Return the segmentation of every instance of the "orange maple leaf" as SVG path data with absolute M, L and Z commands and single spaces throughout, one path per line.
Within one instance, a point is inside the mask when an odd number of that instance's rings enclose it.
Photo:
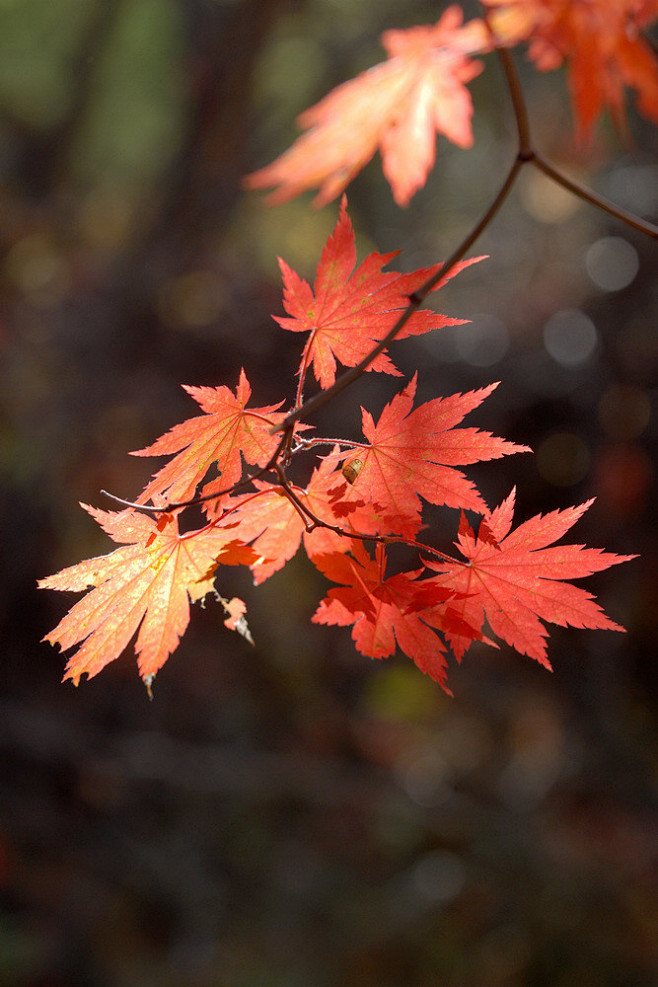
M 487 514 L 487 507 L 473 483 L 454 467 L 532 450 L 474 428 L 455 427 L 499 385 L 493 384 L 479 390 L 432 400 L 412 410 L 417 378 L 415 374 L 407 387 L 384 408 L 376 425 L 370 413 L 362 409 L 364 435 L 369 442 L 346 453 L 330 454 L 332 459 L 360 460 L 361 466 L 353 484 L 353 489 L 377 502 L 386 513 L 397 516 L 402 534 L 414 536 L 420 520 L 420 496 L 432 504 L 468 509 Z
M 623 631 L 621 627 L 606 616 L 591 594 L 562 580 L 583 577 L 636 557 L 618 555 L 579 545 L 548 546 L 563 536 L 592 504 L 592 500 L 578 506 L 536 516 L 511 531 L 515 494 L 515 490 L 483 520 L 476 537 L 462 513 L 457 546 L 469 563 L 425 560 L 425 564 L 440 575 L 425 581 L 422 589 L 431 595 L 433 585 L 462 595 L 452 603 L 468 625 L 481 629 L 486 618 L 491 630 L 519 652 L 535 659 L 550 669 L 546 653 L 547 630 L 542 620 L 562 626 Z M 448 632 L 447 636 L 459 660 L 473 638 Z
M 271 434 L 271 428 L 282 420 L 284 415 L 275 411 L 281 404 L 258 408 L 246 408 L 252 390 L 242 369 L 235 397 L 227 386 L 203 387 L 184 386 L 185 390 L 196 400 L 206 414 L 179 423 L 149 446 L 130 454 L 138 456 L 154 456 L 177 453 L 173 459 L 157 472 L 139 497 L 139 502 L 144 503 L 155 497 L 165 496 L 171 504 L 194 497 L 198 485 L 205 477 L 209 468 L 215 463 L 221 478 L 208 483 L 203 489 L 203 494 L 229 488 L 242 477 L 242 456 L 250 465 L 265 466 L 276 449 L 281 437 Z
M 381 37 L 389 59 L 337 88 L 298 118 L 299 126 L 309 132 L 301 136 L 290 149 L 270 165 L 246 177 L 245 185 L 252 189 L 281 186 L 268 197 L 272 204 L 284 202 L 311 188 L 321 188 L 313 204 L 321 206 L 338 196 L 380 148 L 385 176 L 390 183 L 396 203 L 404 207 L 423 185 L 434 162 L 437 132 L 464 149 L 472 145 L 471 117 L 473 110 L 470 94 L 465 85 L 481 71 L 482 65 L 467 56 L 490 48 L 483 21 L 475 20 L 462 27 L 463 13 L 458 5 L 450 6 L 435 25 L 387 31 Z
M 255 480 L 256 492 L 233 497 L 227 505 L 224 517 L 237 538 L 244 542 L 252 543 L 255 558 L 251 565 L 255 585 L 259 585 L 284 566 L 298 551 L 303 537 L 309 537 L 310 518 L 304 519 L 299 510 L 281 486 L 262 483 Z M 305 489 L 291 483 L 292 494 L 303 504 L 330 524 L 335 523 L 329 507 L 327 486 L 339 476 L 327 462 L 322 462 L 319 468 L 314 471 Z M 329 536 L 339 543 L 341 537 L 325 529 L 319 529 L 318 533 L 324 540 Z
M 655 0 L 483 0 L 491 10 L 490 22 L 497 39 L 504 44 L 515 44 L 522 40 L 530 41 L 529 54 L 541 71 L 552 70 L 567 62 L 569 83 L 575 109 L 580 139 L 586 140 L 603 108 L 607 104 L 618 130 L 624 131 L 624 103 L 626 87 L 636 90 L 638 110 L 649 119 L 658 121 L 658 62 L 655 53 L 641 35 L 639 30 L 657 17 L 658 9 Z
M 281 326 L 289 331 L 310 333 L 303 351 L 299 371 L 302 377 L 310 366 L 321 387 L 326 389 L 335 382 L 337 361 L 348 367 L 356 366 L 390 330 L 409 303 L 409 296 L 441 269 L 441 264 L 404 274 L 382 270 L 398 253 L 372 253 L 356 268 L 355 234 L 347 212 L 347 199 L 343 197 L 337 224 L 324 249 L 317 270 L 314 289 L 281 259 L 280 263 L 284 284 L 284 306 L 290 317 L 274 317 Z M 396 338 L 401 339 L 422 334 L 444 326 L 464 324 L 465 320 L 450 318 L 428 310 L 413 313 Z M 401 375 L 384 351 L 369 364 L 368 370 Z M 437 290 L 462 270 L 485 258 L 477 257 L 456 264 L 433 290 Z
M 40 588 L 79 592 L 91 588 L 91 592 L 76 604 L 45 639 L 63 650 L 82 644 L 66 665 L 65 679 L 71 678 L 77 686 L 82 673 L 92 677 L 121 653 L 139 627 L 135 648 L 140 675 L 148 685 L 178 644 L 189 622 L 189 601 L 197 601 L 214 590 L 213 579 L 218 562 L 229 565 L 248 564 L 254 560 L 254 551 L 236 541 L 234 532 L 210 527 L 180 535 L 176 518 L 170 515 L 161 515 L 158 521 L 131 510 L 106 512 L 82 505 L 115 541 L 124 545 L 107 556 L 86 560 L 39 581 Z M 229 616 L 225 624 L 249 637 L 240 600 L 223 601 Z

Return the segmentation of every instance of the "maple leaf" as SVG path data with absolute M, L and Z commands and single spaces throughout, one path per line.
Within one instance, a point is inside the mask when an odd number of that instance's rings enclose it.
M 290 331 L 310 333 L 301 358 L 299 373 L 304 374 L 310 365 L 323 390 L 335 383 L 337 360 L 347 367 L 356 366 L 390 330 L 409 303 L 409 297 L 434 274 L 440 270 L 442 264 L 405 274 L 381 271 L 398 253 L 372 253 L 356 268 L 355 234 L 347 212 L 347 199 L 343 197 L 337 224 L 323 251 L 313 289 L 283 261 L 279 259 L 284 285 L 284 306 L 290 317 L 274 317 L 280 326 Z M 412 315 L 395 338 L 400 339 L 422 334 L 443 326 L 463 324 L 465 320 L 453 319 L 424 309 Z M 381 353 L 368 365 L 367 370 L 400 375 L 386 353 Z M 437 290 L 462 270 L 485 258 L 476 257 L 455 265 L 433 290 Z
M 423 568 L 385 578 L 386 556 L 382 544 L 376 546 L 375 559 L 370 558 L 362 543 L 352 540 L 351 554 L 333 553 L 314 557 L 313 562 L 327 578 L 342 585 L 330 589 L 312 618 L 314 622 L 329 625 L 352 626 L 352 637 L 359 652 L 374 659 L 392 656 L 397 646 L 425 673 L 438 682 L 447 693 L 445 647 L 435 630 L 483 639 L 479 629 L 469 627 L 450 599 L 455 594 L 451 588 L 434 585 L 429 596 L 423 582 L 417 582 Z
M 289 150 L 270 165 L 246 177 L 245 186 L 254 189 L 281 186 L 268 197 L 272 204 L 284 202 L 310 188 L 320 187 L 314 205 L 321 206 L 338 196 L 380 148 L 384 173 L 398 205 L 405 206 L 424 183 L 435 158 L 436 134 L 442 134 L 463 149 L 472 146 L 472 102 L 466 84 L 479 74 L 483 65 L 470 59 L 468 55 L 490 48 L 482 20 L 475 20 L 462 27 L 463 14 L 458 5 L 450 6 L 435 25 L 386 31 L 381 39 L 389 59 L 337 88 L 298 118 L 299 126 L 306 131 Z
M 257 492 L 243 495 L 232 499 L 227 515 L 241 541 L 253 543 L 254 557 L 251 567 L 255 584 L 259 585 L 284 566 L 297 552 L 307 527 L 299 511 L 281 487 L 254 481 Z M 303 502 L 308 501 L 307 492 L 293 486 L 294 493 Z
M 414 534 L 419 522 L 420 496 L 432 504 L 469 509 L 483 514 L 489 511 L 475 485 L 454 467 L 497 458 L 514 453 L 530 451 L 528 447 L 515 444 L 474 428 L 456 428 L 466 415 L 480 404 L 499 384 L 495 383 L 481 389 L 432 400 L 413 410 L 417 373 L 404 390 L 385 407 L 376 425 L 369 412 L 362 408 L 363 433 L 369 443 L 347 453 L 341 451 L 340 458 L 357 456 L 362 465 L 352 487 L 375 501 L 388 513 L 398 516 L 403 527 L 401 534 Z
M 82 505 L 114 540 L 124 545 L 107 556 L 86 560 L 39 581 L 40 588 L 79 592 L 91 588 L 91 592 L 76 604 L 45 639 L 63 650 L 82 644 L 66 665 L 65 679 L 71 678 L 77 686 L 82 673 L 92 677 L 123 651 L 139 627 L 135 645 L 140 673 L 147 685 L 177 646 L 189 622 L 189 601 L 197 601 L 213 590 L 213 579 L 217 564 L 249 564 L 255 558 L 252 550 L 236 541 L 233 532 L 210 527 L 180 535 L 176 517 L 162 514 L 157 522 L 135 511 L 106 512 Z M 225 624 L 248 636 L 240 600 L 223 601 L 229 616 Z
M 580 545 L 551 546 L 563 536 L 592 504 L 593 499 L 575 507 L 535 516 L 512 531 L 515 490 L 508 497 L 484 519 L 476 536 L 462 513 L 457 545 L 469 564 L 427 560 L 424 564 L 441 575 L 426 581 L 425 586 L 432 583 L 461 594 L 461 600 L 453 603 L 468 625 L 481 629 L 485 616 L 492 631 L 522 654 L 532 657 L 550 669 L 546 653 L 547 630 L 542 620 L 563 626 L 624 631 L 606 616 L 591 594 L 562 580 L 584 577 L 635 557 L 621 556 Z M 448 633 L 455 654 L 459 660 L 470 644 L 470 638 Z
M 623 131 L 625 87 L 637 91 L 639 111 L 651 120 L 658 121 L 658 63 L 655 53 L 640 34 L 640 29 L 654 20 L 658 12 L 654 0 L 522 0 L 483 0 L 491 10 L 491 25 L 500 43 L 515 44 L 521 40 L 530 40 L 529 55 L 541 71 L 549 71 L 567 62 L 569 83 L 577 118 L 580 140 L 587 140 L 604 105 L 608 106 L 618 129 Z
M 131 453 L 137 456 L 177 455 L 158 472 L 139 497 L 139 502 L 143 503 L 158 496 L 166 496 L 169 502 L 174 503 L 192 498 L 210 467 L 215 464 L 221 477 L 202 488 L 204 493 L 227 489 L 240 480 L 242 473 L 242 456 L 250 465 L 265 466 L 277 448 L 281 437 L 271 434 L 271 428 L 283 420 L 284 414 L 275 412 L 280 404 L 257 408 L 246 408 L 252 390 L 242 369 L 235 397 L 228 387 L 183 387 L 203 409 L 206 414 L 179 423 L 149 446 Z

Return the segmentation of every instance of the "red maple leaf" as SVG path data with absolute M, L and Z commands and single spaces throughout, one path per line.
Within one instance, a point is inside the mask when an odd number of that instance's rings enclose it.
M 587 139 L 604 105 L 608 106 L 618 129 L 624 130 L 625 87 L 629 87 L 637 92 L 639 111 L 651 120 L 658 121 L 658 62 L 655 53 L 640 34 L 640 29 L 654 20 L 658 13 L 654 0 L 527 0 L 484 0 L 491 9 L 491 24 L 500 43 L 515 44 L 521 40 L 530 40 L 529 54 L 541 71 L 552 70 L 567 62 L 569 83 L 578 122 L 580 139 Z
M 207 413 L 178 424 L 148 447 L 130 453 L 137 456 L 177 455 L 158 472 L 139 497 L 139 502 L 143 503 L 158 496 L 166 497 L 171 504 L 191 499 L 211 466 L 215 464 L 220 477 L 203 487 L 204 494 L 227 489 L 240 480 L 242 473 L 242 456 L 250 465 L 265 466 L 277 448 L 281 437 L 271 434 L 271 428 L 283 419 L 284 415 L 275 411 L 282 404 L 247 409 L 251 388 L 242 369 L 235 397 L 228 387 L 183 387 Z
M 337 361 L 348 367 L 356 366 L 390 330 L 409 303 L 409 296 L 441 268 L 440 264 L 405 274 L 381 269 L 399 253 L 372 253 L 356 268 L 355 236 L 347 211 L 347 200 L 343 197 L 337 224 L 325 247 L 317 270 L 314 289 L 282 260 L 279 261 L 284 281 L 284 307 L 291 317 L 274 317 L 281 326 L 290 331 L 311 333 L 303 351 L 299 372 L 303 376 L 310 366 L 324 390 L 335 382 Z M 465 320 L 453 319 L 424 309 L 413 314 L 396 337 L 400 339 L 422 334 L 443 326 L 463 324 Z M 385 353 L 380 353 L 366 369 L 399 376 L 399 372 Z M 462 270 L 484 258 L 476 257 L 454 265 L 447 278 L 440 281 L 433 290 L 437 290 Z
M 352 637 L 359 652 L 372 658 L 384 658 L 394 654 L 397 645 L 425 673 L 434 679 L 449 693 L 446 684 L 445 647 L 435 630 L 483 639 L 478 629 L 469 627 L 450 599 L 454 594 L 451 588 L 433 585 L 430 600 L 422 582 L 418 582 L 422 569 L 385 578 L 386 557 L 384 547 L 378 543 L 375 560 L 369 556 L 362 543 L 352 540 L 351 554 L 333 553 L 314 557 L 314 563 L 327 578 L 342 585 L 330 589 L 312 618 L 313 622 L 330 625 L 352 626 Z M 423 599 L 419 603 L 419 591 Z
M 431 593 L 431 584 L 460 593 L 462 599 L 453 603 L 467 624 L 481 630 L 485 617 L 493 632 L 521 653 L 533 658 L 550 669 L 546 653 L 547 630 L 541 620 L 564 626 L 616 630 L 624 630 L 606 616 L 591 594 L 562 580 L 584 577 L 636 556 L 621 556 L 580 545 L 550 546 L 567 532 L 593 502 L 535 517 L 511 531 L 515 494 L 513 489 L 508 498 L 484 519 L 476 537 L 462 513 L 457 545 L 469 564 L 425 560 L 425 565 L 441 574 L 424 582 L 424 588 Z M 471 642 L 471 638 L 447 633 L 455 654 L 460 659 Z
M 514 453 L 529 451 L 528 447 L 515 444 L 474 428 L 456 428 L 464 416 L 478 406 L 498 385 L 493 384 L 479 390 L 432 400 L 412 411 L 417 374 L 406 387 L 384 408 L 376 426 L 369 412 L 362 409 L 364 435 L 369 443 L 348 453 L 332 454 L 330 458 L 347 458 L 349 463 L 358 458 L 361 464 L 352 489 L 376 501 L 386 513 L 399 517 L 402 528 L 401 534 L 414 535 L 420 521 L 421 497 L 430 503 L 473 510 L 485 514 L 488 509 L 474 484 L 453 467 L 497 458 Z
M 124 546 L 108 555 L 81 562 L 39 582 L 40 588 L 79 592 L 91 588 L 91 592 L 76 604 L 44 640 L 59 644 L 62 650 L 81 645 L 68 662 L 64 678 L 71 678 L 77 685 L 82 674 L 92 677 L 121 653 L 139 627 L 135 646 L 140 674 L 147 684 L 176 648 L 189 622 L 189 601 L 197 601 L 214 590 L 213 579 L 218 562 L 229 565 L 248 564 L 254 560 L 254 551 L 236 541 L 234 532 L 210 527 L 180 535 L 176 517 L 162 514 L 158 522 L 132 510 L 106 512 L 83 505 L 113 539 Z M 240 600 L 223 601 L 228 614 L 227 625 L 249 637 Z
M 471 116 L 473 111 L 470 94 L 465 85 L 481 71 L 482 65 L 467 56 L 490 47 L 482 21 L 475 20 L 462 27 L 463 13 L 458 5 L 450 6 L 435 25 L 387 31 L 381 37 L 389 59 L 337 88 L 298 118 L 299 126 L 309 132 L 301 136 L 290 149 L 270 165 L 246 177 L 245 185 L 250 188 L 281 187 L 268 198 L 272 204 L 284 202 L 305 190 L 320 187 L 314 204 L 321 206 L 338 196 L 380 148 L 384 173 L 397 203 L 403 207 L 424 184 L 435 159 L 436 134 L 441 133 L 463 149 L 472 146 Z

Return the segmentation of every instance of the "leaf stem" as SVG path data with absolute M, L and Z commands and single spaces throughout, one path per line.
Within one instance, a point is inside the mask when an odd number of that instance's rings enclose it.
M 299 448 L 296 451 L 302 452 L 316 446 L 323 445 L 335 446 L 336 445 L 346 447 L 351 449 L 362 448 L 368 448 L 369 444 L 365 442 L 359 442 L 351 440 L 335 438 L 317 437 L 306 439 L 297 438 Z
M 303 392 L 306 376 L 310 362 L 311 352 L 314 341 L 318 331 L 314 327 L 304 347 L 299 373 L 299 378 L 296 396 L 296 406 L 303 404 Z

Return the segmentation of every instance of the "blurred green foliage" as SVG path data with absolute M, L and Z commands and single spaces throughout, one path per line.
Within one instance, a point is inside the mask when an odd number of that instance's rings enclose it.
M 4 112 L 29 127 L 42 131 L 59 124 L 73 105 L 75 91 L 75 69 L 84 39 L 102 5 L 81 0 L 3 0 L 0 4 L 0 98 Z

